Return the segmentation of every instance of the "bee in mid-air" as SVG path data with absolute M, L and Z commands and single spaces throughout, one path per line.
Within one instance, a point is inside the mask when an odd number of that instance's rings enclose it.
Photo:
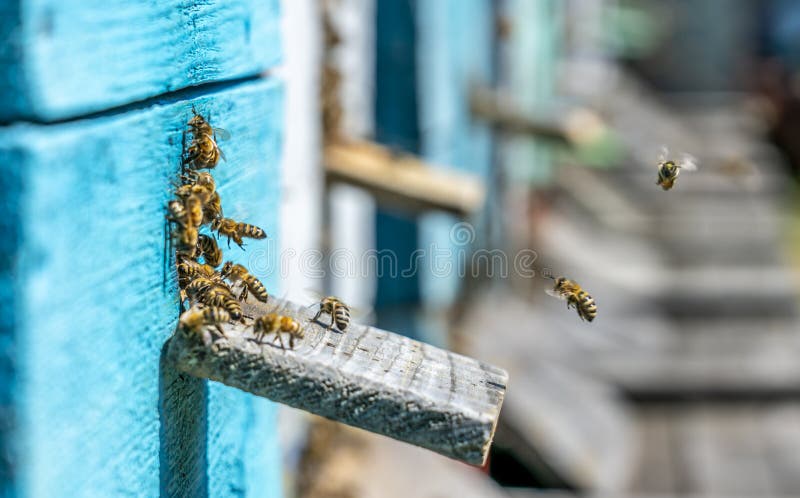
M 322 299 L 319 304 L 320 307 L 316 315 L 308 321 L 315 321 L 324 313 L 331 316 L 331 322 L 327 330 L 333 329 L 334 324 L 339 331 L 344 332 L 350 322 L 350 316 L 351 312 L 350 307 L 334 296 L 327 296 Z
M 186 335 L 200 333 L 205 326 L 214 326 L 222 337 L 227 337 L 220 324 L 230 321 L 231 317 L 227 311 L 221 308 L 212 306 L 200 307 L 194 306 L 180 315 L 178 328 Z
M 672 189 L 675 182 L 679 175 L 681 170 L 692 171 L 697 170 L 697 160 L 692 156 L 685 153 L 681 155 L 681 159 L 677 161 L 669 159 L 669 152 L 667 147 L 662 147 L 658 160 L 658 174 L 656 184 L 660 186 L 664 191 Z
M 230 136 L 228 132 L 220 128 L 212 127 L 202 115 L 198 114 L 192 109 L 194 115 L 188 123 L 188 129 L 192 134 L 192 139 L 185 162 L 189 164 L 195 169 L 207 169 L 214 168 L 221 158 L 225 161 L 225 157 L 217 144 L 217 140 L 228 140 Z
M 245 237 L 255 239 L 265 239 L 267 236 L 264 230 L 254 225 L 236 221 L 229 218 L 216 218 L 212 221 L 211 228 L 217 231 L 218 236 L 227 236 L 228 240 L 228 248 L 232 238 L 239 247 L 244 248 L 243 239 Z
M 228 260 L 221 270 L 221 275 L 225 278 L 229 279 L 232 283 L 241 282 L 243 288 L 238 299 L 243 301 L 247 299 L 248 293 L 251 293 L 258 300 L 262 302 L 267 302 L 268 298 L 268 293 L 262 282 L 257 278 L 248 272 L 248 271 L 242 264 L 234 264 Z
M 257 341 L 261 342 L 264 336 L 271 333 L 275 334 L 273 341 L 278 340 L 282 349 L 285 349 L 282 337 L 282 333 L 289 333 L 289 346 L 293 350 L 295 339 L 302 339 L 304 335 L 299 323 L 292 318 L 274 313 L 268 313 L 254 320 L 253 327 L 253 331 L 256 336 Z
M 597 314 L 597 307 L 593 298 L 574 281 L 562 276 L 558 277 L 545 276 L 555 281 L 553 289 L 548 289 L 547 293 L 557 298 L 565 300 L 567 304 L 567 308 L 574 307 L 582 320 L 590 322 L 593 321 Z
M 218 246 L 216 240 L 211 236 L 204 234 L 200 234 L 198 237 L 198 241 L 197 246 L 198 256 L 203 256 L 205 263 L 213 267 L 217 267 L 222 263 L 223 255 L 222 251 Z

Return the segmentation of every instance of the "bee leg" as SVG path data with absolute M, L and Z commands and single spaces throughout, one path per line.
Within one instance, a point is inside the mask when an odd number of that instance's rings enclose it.
M 276 338 L 279 342 L 280 346 L 281 349 L 285 349 L 285 346 L 283 341 L 281 332 L 279 331 L 277 331 L 275 337 L 272 342 L 274 345 Z
M 222 328 L 220 324 L 215 324 L 215 327 L 216 329 L 222 337 L 228 339 L 228 337 Z
M 308 321 L 312 322 L 317 321 L 320 316 L 320 315 L 324 312 L 320 309 L 312 319 L 311 317 Z
M 243 285 L 243 289 L 238 298 L 241 301 L 246 301 L 246 300 L 248 296 L 248 287 L 245 285 Z
M 294 343 L 295 337 L 292 333 L 292 335 L 290 335 L 289 343 L 290 349 L 294 350 Z

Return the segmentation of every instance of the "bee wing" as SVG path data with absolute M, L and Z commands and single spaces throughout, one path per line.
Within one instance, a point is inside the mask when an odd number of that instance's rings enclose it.
M 566 299 L 566 296 L 562 293 L 559 292 L 554 289 L 550 288 L 544 290 L 546 293 L 551 296 L 559 299 L 564 300 Z
M 220 141 L 225 141 L 230 140 L 231 136 L 231 134 L 226 130 L 221 128 L 213 127 L 212 128 L 214 132 L 214 136 L 215 140 Z
M 223 151 L 218 147 L 217 146 L 217 150 L 221 158 L 224 162 L 228 162 L 227 161 L 226 157 Z
M 697 168 L 697 159 L 692 155 L 687 153 L 683 153 L 680 161 L 678 165 L 681 168 L 687 171 L 695 171 Z
M 659 164 L 664 162 L 668 160 L 669 154 L 669 150 L 667 146 L 663 144 L 660 148 L 658 158 L 658 162 Z

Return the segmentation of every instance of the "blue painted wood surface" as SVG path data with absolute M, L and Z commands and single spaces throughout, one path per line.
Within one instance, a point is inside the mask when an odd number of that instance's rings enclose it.
M 494 15 L 491 0 L 444 0 L 435 2 L 418 2 L 418 11 L 419 111 L 421 127 L 424 131 L 421 150 L 423 157 L 432 163 L 474 174 L 485 180 L 489 178 L 492 159 L 491 134 L 487 126 L 472 117 L 469 99 L 470 88 L 474 85 L 489 86 L 492 80 Z M 435 247 L 439 254 L 449 254 L 448 261 L 452 266 L 452 271 L 435 275 L 430 272 L 423 273 L 420 281 L 421 293 L 428 306 L 448 306 L 453 304 L 458 296 L 461 279 L 457 268 L 469 257 L 473 245 L 482 234 L 480 215 L 468 220 L 461 220 L 449 215 L 437 213 L 426 217 L 419 222 L 420 242 L 424 248 Z M 423 265 L 426 269 L 436 266 L 433 251 L 429 251 Z M 444 345 L 440 332 L 430 339 Z M 458 222 L 469 222 L 469 226 L 454 227 Z
M 404 0 L 383 0 L 376 3 L 376 51 L 375 132 L 376 140 L 395 149 L 413 153 L 419 153 L 420 130 L 418 121 L 417 106 L 416 24 L 415 3 Z M 419 304 L 419 273 L 403 276 L 384 272 L 377 280 L 375 303 L 378 327 L 404 334 L 413 338 L 419 337 L 412 310 Z M 379 210 L 376 216 L 376 249 L 380 255 L 390 251 L 402 267 L 406 267 L 418 247 L 417 226 L 416 220 L 403 213 L 392 213 Z
M 280 31 L 279 0 L 208 0 L 204 1 L 162 0 L 10 0 L 0 3 L 0 117 L 5 122 L 21 118 L 42 121 L 73 117 L 118 106 L 198 84 L 255 75 L 276 64 L 280 57 Z
M 262 226 L 272 239 L 251 242 L 246 253 L 235 247 L 225 253 L 263 276 L 276 262 L 283 90 L 279 82 L 259 80 L 183 93 L 117 113 L 54 125 L 16 125 L 0 129 L 0 226 L 4 233 L 0 243 L 0 396 L 5 423 L 0 429 L 4 461 L 0 464 L 2 496 L 149 497 L 159 496 L 274 497 L 281 496 L 274 405 L 222 385 L 179 376 L 160 361 L 161 347 L 176 325 L 178 313 L 176 275 L 165 247 L 167 236 L 163 210 L 180 165 L 183 129 L 194 105 L 216 125 L 231 131 L 232 140 L 221 143 L 228 159 L 214 170 L 226 215 Z M 278 291 L 275 274 L 264 278 L 269 290 Z

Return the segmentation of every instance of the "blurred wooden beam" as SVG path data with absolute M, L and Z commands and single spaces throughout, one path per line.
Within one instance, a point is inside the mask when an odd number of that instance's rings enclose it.
M 175 333 L 168 343 L 168 358 L 179 370 L 194 376 L 211 379 L 278 402 L 360 428 L 429 449 L 457 460 L 479 465 L 484 462 L 494 434 L 508 379 L 507 373 L 499 368 L 395 334 L 367 326 L 351 324 L 344 333 L 326 329 L 327 323 L 310 322 L 313 309 L 270 297 L 270 303 L 247 304 L 244 311 L 246 322 L 271 311 L 290 316 L 301 324 L 304 336 L 291 351 L 270 343 L 272 335 L 257 343 L 249 324 L 226 324 L 222 326 L 227 337 L 214 340 L 210 334 L 201 337 Z
M 509 133 L 521 134 L 553 141 L 563 145 L 576 147 L 590 144 L 606 136 L 607 126 L 599 115 L 587 108 L 575 107 L 557 113 L 553 110 L 543 110 L 540 114 L 536 115 L 520 110 L 520 106 L 515 103 L 513 99 L 488 88 L 473 87 L 470 93 L 470 104 L 473 115 Z
M 468 216 L 482 207 L 485 195 L 485 187 L 478 177 L 465 173 L 432 166 L 411 155 L 397 153 L 381 145 L 364 141 L 334 142 L 326 145 L 324 151 L 325 170 L 328 183 L 342 182 L 365 189 L 375 197 L 378 203 L 406 211 L 417 212 L 436 210 L 448 212 L 461 216 Z

